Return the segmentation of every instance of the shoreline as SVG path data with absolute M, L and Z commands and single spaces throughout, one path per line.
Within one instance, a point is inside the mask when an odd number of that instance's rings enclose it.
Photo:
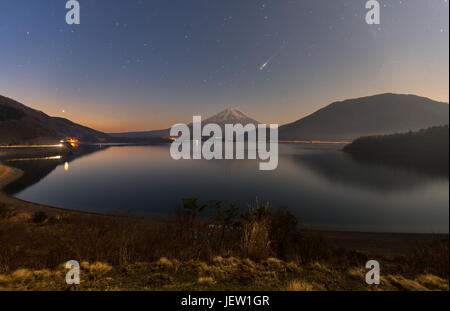
M 20 178 L 24 173 L 22 170 L 9 166 L 4 163 L 0 160 L 0 204 L 3 204 L 10 208 L 22 213 L 29 214 L 29 215 L 36 212 L 44 212 L 50 216 L 53 216 L 61 213 L 89 215 L 103 217 L 120 217 L 120 215 L 104 214 L 92 212 L 84 211 L 80 211 L 62 208 L 28 201 L 16 198 L 16 197 L 6 194 L 3 190 L 4 187 Z
M 333 245 L 347 249 L 378 253 L 381 252 L 394 255 L 409 252 L 416 246 L 418 241 L 425 241 L 433 239 L 437 236 L 448 237 L 449 233 L 413 233 L 379 232 L 346 231 L 308 229 L 307 231 L 318 235 Z M 72 210 L 25 201 L 6 194 L 3 190 L 4 187 L 18 179 L 23 175 L 23 171 L 9 166 L 0 161 L 0 204 L 3 204 L 10 208 L 23 214 L 31 215 L 36 212 L 44 212 L 50 216 L 54 216 L 61 213 L 75 214 L 96 217 L 125 217 L 122 215 L 103 214 L 92 212 Z M 130 217 L 140 218 L 135 216 L 126 216 Z
M 23 176 L 24 172 L 22 170 L 15 168 L 9 166 L 0 161 L 0 203 L 19 212 L 28 214 L 36 212 L 43 212 L 51 214 L 49 215 L 55 214 L 63 209 L 26 201 L 18 199 L 5 193 L 3 190 L 4 187 L 18 179 Z M 71 213 L 76 211 L 64 210 Z

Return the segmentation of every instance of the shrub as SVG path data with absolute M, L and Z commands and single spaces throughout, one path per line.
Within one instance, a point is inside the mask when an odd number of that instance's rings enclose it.
M 10 210 L 5 204 L 1 203 L 0 204 L 0 219 L 4 218 L 8 218 L 10 214 Z
M 46 220 L 48 219 L 47 213 L 39 211 L 34 213 L 31 219 L 33 223 L 38 223 L 36 224 L 42 223 Z
M 419 241 L 414 249 L 412 256 L 408 257 L 410 261 L 409 266 L 411 267 L 416 271 L 433 274 L 442 277 L 448 278 L 449 274 L 449 242 L 448 237 L 442 237 L 437 235 L 429 241 Z

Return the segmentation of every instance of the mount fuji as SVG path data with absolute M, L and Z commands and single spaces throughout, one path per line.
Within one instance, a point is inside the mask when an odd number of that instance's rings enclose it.
M 235 108 L 228 108 L 204 120 L 202 120 L 202 124 L 217 124 L 224 130 L 225 124 L 243 124 L 241 125 L 253 124 L 256 126 L 261 123 L 254 119 L 249 117 L 239 110 Z M 138 132 L 114 133 L 108 134 L 113 137 L 132 138 L 166 138 L 170 137 L 170 129 L 164 129 L 162 130 L 158 130 Z M 189 125 L 190 129 L 192 126 L 192 122 Z

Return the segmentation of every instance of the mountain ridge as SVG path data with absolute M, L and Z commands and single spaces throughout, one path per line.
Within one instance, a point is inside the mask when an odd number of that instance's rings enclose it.
M 315 140 L 350 141 L 362 136 L 390 134 L 398 132 L 415 131 L 433 126 L 445 125 L 449 123 L 449 103 L 438 102 L 425 97 L 409 94 L 382 93 L 374 95 L 338 101 L 332 103 L 305 117 L 279 127 L 279 140 Z M 114 137 L 149 137 L 169 137 L 170 129 L 157 130 L 138 132 L 115 133 L 109 134 Z M 204 124 L 211 123 L 218 123 L 222 126 L 225 118 L 214 118 L 219 115 L 239 116 L 241 112 L 233 107 L 222 111 L 217 114 L 202 121 Z M 243 124 L 259 122 L 242 114 L 245 118 L 238 121 Z M 229 123 L 235 123 L 236 119 Z
M 214 123 L 219 125 L 232 124 L 240 123 L 244 125 L 249 124 L 253 124 L 257 125 L 259 122 L 249 117 L 245 114 L 239 110 L 235 108 L 228 108 L 208 118 L 202 122 L 205 124 Z
M 217 124 L 223 129 L 226 124 L 235 124 L 240 123 L 244 125 L 249 124 L 253 124 L 257 125 L 259 122 L 251 118 L 236 108 L 227 108 L 212 116 L 202 120 L 202 124 L 210 124 L 212 123 Z M 131 138 L 131 137 L 162 138 L 166 138 L 170 137 L 170 128 L 166 129 L 137 132 L 111 133 L 109 133 L 112 137 Z M 192 122 L 187 125 L 192 129 Z
M 16 118 L 5 118 L 0 123 L 0 143 L 12 144 L 17 143 L 53 143 L 58 141 L 67 137 L 74 138 L 84 142 L 106 142 L 111 137 L 104 133 L 76 123 L 64 118 L 50 116 L 41 111 L 29 107 L 19 102 L 7 97 L 0 95 L 0 111 L 14 111 L 15 114 L 21 116 Z
M 280 127 L 279 134 L 280 140 L 325 140 L 348 141 L 362 136 L 390 134 L 398 132 L 413 131 L 434 126 L 449 124 L 449 103 L 437 102 L 425 97 L 408 94 L 383 93 L 375 95 L 334 102 L 301 119 Z
M 334 102 L 305 117 L 291 123 L 279 127 L 279 140 L 315 140 L 350 141 L 362 136 L 381 135 L 420 130 L 428 127 L 449 125 L 449 103 L 438 102 L 421 96 L 388 93 L 374 95 Z M 170 137 L 170 129 L 137 132 L 115 133 L 107 134 L 73 122 L 67 119 L 50 116 L 41 111 L 36 110 L 14 100 L 0 95 L 0 143 L 4 144 L 19 143 L 41 143 L 54 142 L 67 137 L 76 138 L 84 142 L 131 142 L 142 143 L 146 140 L 161 139 L 166 139 Z M 203 124 L 212 123 L 218 124 L 223 128 L 225 124 L 261 124 L 235 108 L 228 108 L 202 121 Z

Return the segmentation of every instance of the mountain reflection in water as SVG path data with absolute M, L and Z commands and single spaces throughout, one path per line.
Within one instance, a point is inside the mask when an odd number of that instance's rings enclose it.
M 86 152 L 57 160 L 11 162 L 10 164 L 26 171 L 23 177 L 7 187 L 7 191 L 22 199 L 65 208 L 105 213 L 129 213 L 146 216 L 162 216 L 170 214 L 178 206 L 182 197 L 196 196 L 202 201 L 221 200 L 225 203 L 234 203 L 243 209 L 258 196 L 260 201 L 269 201 L 273 207 L 286 207 L 300 219 L 301 223 L 313 228 L 343 230 L 408 232 L 448 232 L 449 191 L 448 170 L 441 170 L 418 165 L 387 163 L 356 158 L 339 150 L 341 146 L 290 144 L 280 144 L 278 169 L 271 171 L 259 171 L 257 160 L 187 160 L 175 161 L 170 156 L 168 146 L 132 146 L 90 147 Z

